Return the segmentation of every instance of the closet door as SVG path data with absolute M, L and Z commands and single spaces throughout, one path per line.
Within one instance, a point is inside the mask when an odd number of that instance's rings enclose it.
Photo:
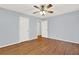
M 29 40 L 29 18 L 25 17 L 20 16 L 22 17 L 18 18 L 20 19 L 19 22 L 19 36 L 20 42 Z
M 48 21 L 46 20 L 38 20 L 37 25 L 37 35 L 42 35 L 44 37 L 48 37 Z
M 42 36 L 44 37 L 48 37 L 48 22 L 49 21 L 45 20 L 41 22 L 41 26 Z

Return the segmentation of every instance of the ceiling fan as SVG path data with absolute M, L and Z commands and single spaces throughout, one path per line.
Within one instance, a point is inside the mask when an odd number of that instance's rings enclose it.
M 39 10 L 37 11 L 32 13 L 34 14 L 39 13 L 43 16 L 47 13 L 53 13 L 53 11 L 52 10 L 48 10 L 52 7 L 54 6 L 51 4 L 47 4 L 49 5 L 43 4 L 45 5 L 40 5 L 40 7 L 39 7 L 35 5 L 32 7 L 36 7 L 35 8 Z

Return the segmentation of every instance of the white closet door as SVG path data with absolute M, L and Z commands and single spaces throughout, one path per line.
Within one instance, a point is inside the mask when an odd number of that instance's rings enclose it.
M 48 21 L 46 20 L 42 21 L 44 20 L 38 20 L 37 25 L 37 35 L 42 35 L 44 37 L 48 37 Z
M 38 20 L 37 25 L 37 35 L 41 35 L 41 31 L 42 33 L 41 28 L 41 20 Z
M 42 32 L 42 36 L 47 37 L 48 37 L 48 22 L 49 21 L 45 20 L 43 21 L 42 21 L 41 25 L 42 29 L 41 27 Z
M 29 18 L 25 17 L 20 16 L 22 17 L 20 17 L 19 26 L 19 36 L 20 42 L 29 40 Z

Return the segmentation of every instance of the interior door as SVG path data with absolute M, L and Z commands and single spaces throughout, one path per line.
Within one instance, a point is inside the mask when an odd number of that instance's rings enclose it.
M 48 21 L 46 20 L 38 20 L 37 25 L 37 35 L 42 35 L 44 37 L 48 37 Z
M 41 22 L 41 26 L 42 36 L 44 37 L 48 37 L 48 21 L 46 20 L 42 20 Z
M 22 17 L 18 18 L 20 19 L 19 22 L 19 38 L 21 42 L 24 41 L 30 40 L 29 39 L 29 18 L 25 17 L 20 16 Z

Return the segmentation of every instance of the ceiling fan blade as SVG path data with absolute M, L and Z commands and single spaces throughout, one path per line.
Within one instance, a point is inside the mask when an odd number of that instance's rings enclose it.
M 46 6 L 48 7 L 46 8 L 50 8 L 54 5 L 50 4 Z
M 42 8 L 44 8 L 44 5 L 41 5 Z
M 38 9 L 41 9 L 39 7 L 35 5 L 34 7 Z
M 49 13 L 53 13 L 53 11 L 46 11 Z
M 32 13 L 35 14 L 41 11 L 37 11 Z
M 43 11 L 45 6 L 43 5 L 39 6 L 42 8 L 39 10 Z

